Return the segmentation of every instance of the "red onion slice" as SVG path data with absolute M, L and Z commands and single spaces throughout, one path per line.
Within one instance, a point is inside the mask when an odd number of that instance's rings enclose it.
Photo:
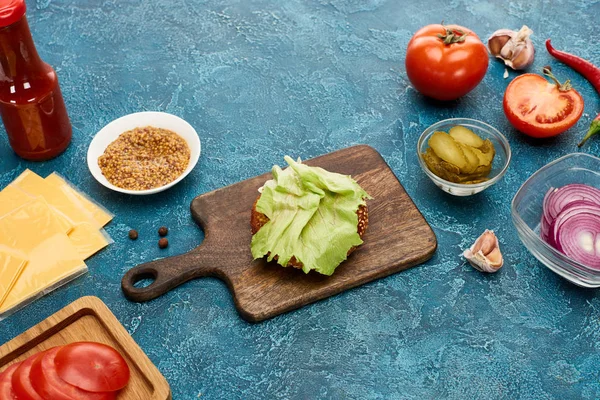
M 544 197 L 543 204 L 543 210 L 542 217 L 546 219 L 546 222 L 550 225 L 554 219 L 550 214 L 549 210 L 550 210 L 549 204 L 553 195 L 556 191 L 557 189 L 553 187 L 551 187 L 546 193 Z
M 567 256 L 593 269 L 600 269 L 600 213 L 594 214 L 583 212 L 578 214 L 574 214 L 562 223 L 557 237 L 556 242 L 561 251 Z
M 570 184 L 557 189 L 551 188 L 546 194 L 543 201 L 543 211 L 540 224 L 540 235 L 543 240 L 567 256 L 591 268 L 600 269 L 600 189 L 581 184 Z
M 595 188 L 584 184 L 570 184 L 547 193 L 545 205 L 547 209 L 546 216 L 549 221 L 553 221 L 568 204 L 575 201 L 583 200 L 587 200 L 600 205 L 600 189 Z
M 546 241 L 548 240 L 551 230 L 551 224 L 546 218 L 543 214 L 542 217 L 540 225 L 540 235 L 543 240 Z
M 561 233 L 563 224 L 571 218 L 580 214 L 595 214 L 600 215 L 600 205 L 584 200 L 578 200 L 567 205 L 554 221 L 552 225 L 552 229 L 549 235 L 552 239 L 552 243 L 548 242 L 562 252 L 558 238 Z

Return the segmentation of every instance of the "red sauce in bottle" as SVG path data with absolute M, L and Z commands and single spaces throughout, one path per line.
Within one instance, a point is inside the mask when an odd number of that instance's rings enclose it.
M 25 159 L 39 161 L 55 157 L 64 151 L 71 141 L 72 129 L 54 69 L 41 60 L 34 45 L 25 15 L 25 0 L 3 0 L 0 6 L 0 114 L 8 135 L 10 145 L 17 155 Z

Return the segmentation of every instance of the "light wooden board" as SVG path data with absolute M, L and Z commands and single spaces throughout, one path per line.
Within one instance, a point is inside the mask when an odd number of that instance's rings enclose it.
M 369 226 L 363 238 L 364 243 L 329 277 L 313 272 L 308 274 L 293 268 L 282 268 L 274 262 L 268 263 L 263 259 L 253 261 L 250 249 L 250 216 L 253 203 L 258 195 L 258 190 L 272 174 L 266 174 L 199 196 L 191 204 L 192 216 L 205 231 L 205 240 L 199 247 L 183 255 L 162 259 L 135 267 L 123 277 L 122 286 L 125 295 L 135 301 L 147 301 L 163 294 L 188 280 L 204 276 L 214 276 L 224 280 L 232 292 L 237 309 L 245 319 L 255 322 L 267 319 L 365 283 L 406 269 L 428 260 L 436 250 L 437 244 L 435 235 L 392 171 L 377 151 L 369 146 L 362 145 L 348 148 L 306 161 L 308 165 L 318 166 L 334 172 L 350 175 L 374 198 L 367 202 L 369 213 Z M 143 278 L 154 278 L 153 284 L 143 288 L 133 285 Z
M 103 343 L 111 346 L 121 353 L 129 365 L 131 373 L 131 379 L 127 386 L 118 395 L 118 400 L 171 400 L 170 388 L 166 380 L 104 303 L 98 297 L 82 297 L 51 316 L 0 347 L 0 372 L 12 364 L 21 361 L 38 352 L 54 347 L 80 341 L 90 341 Z

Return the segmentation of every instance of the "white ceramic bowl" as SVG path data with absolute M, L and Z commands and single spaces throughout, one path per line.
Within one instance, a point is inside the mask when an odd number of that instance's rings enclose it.
M 161 112 L 139 112 L 126 115 L 111 122 L 99 131 L 95 136 L 89 146 L 87 156 L 88 167 L 91 173 L 98 182 L 104 186 L 112 190 L 123 193 L 135 195 L 145 195 L 157 193 L 165 190 L 175 185 L 187 176 L 196 165 L 201 152 L 201 145 L 199 137 L 195 129 L 188 123 L 184 120 L 174 115 Z M 108 145 L 117 139 L 120 134 L 138 127 L 147 127 L 145 126 L 167 129 L 176 133 L 186 141 L 190 149 L 190 158 L 188 166 L 182 174 L 175 180 L 163 186 L 146 190 L 129 190 L 118 187 L 110 183 L 102 173 L 98 164 L 98 159 L 104 152 Z

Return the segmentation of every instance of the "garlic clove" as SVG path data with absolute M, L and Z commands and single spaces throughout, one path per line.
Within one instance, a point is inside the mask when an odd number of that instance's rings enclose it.
M 511 61 L 512 60 L 514 51 L 517 50 L 513 45 L 506 43 L 509 45 L 506 45 L 501 49 L 500 54 L 496 57 L 505 60 L 505 64 Z
M 528 40 L 533 33 L 533 32 L 534 31 L 525 25 L 523 25 L 520 30 L 516 33 L 516 38 L 514 39 L 518 42 L 524 42 Z
M 489 254 L 494 248 L 497 240 L 494 235 L 492 231 L 487 231 L 481 235 L 479 239 L 477 240 L 473 246 L 472 251 L 475 253 L 481 252 L 485 255 Z
M 491 54 L 495 57 L 499 55 L 502 49 L 506 44 L 514 35 L 514 31 L 506 30 L 508 29 L 504 29 L 495 32 L 488 40 L 488 48 Z
M 510 61 L 505 61 L 505 64 L 516 70 L 523 69 L 530 65 L 533 61 L 535 53 L 533 46 L 529 47 L 525 46 L 518 46 L 513 53 Z
M 530 66 L 534 62 L 535 50 L 530 37 L 534 32 L 524 24 L 518 32 L 505 29 L 501 29 L 492 34 L 488 40 L 488 47 L 492 55 L 503 60 L 506 65 L 516 70 L 521 70 Z
M 467 259 L 474 268 L 482 272 L 492 273 L 498 271 L 503 265 L 503 258 L 499 247 L 499 243 L 497 238 L 493 231 L 487 229 L 475 242 L 471 247 L 463 252 L 463 256 Z
M 501 266 L 503 262 L 502 256 L 498 247 L 494 249 L 490 253 L 486 255 L 486 257 L 492 266 Z

